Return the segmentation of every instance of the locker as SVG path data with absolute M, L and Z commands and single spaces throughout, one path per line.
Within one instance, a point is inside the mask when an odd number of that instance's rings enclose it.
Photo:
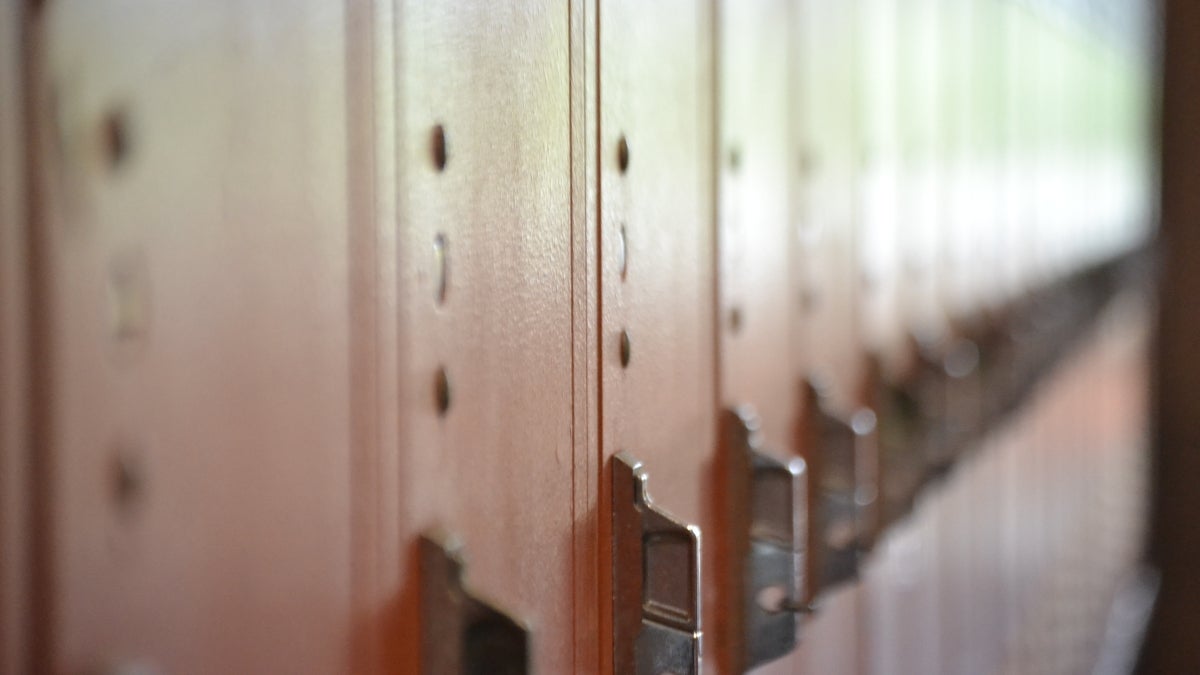
M 63 2 L 29 6 L 33 115 L 35 224 L 34 315 L 38 333 L 34 432 L 39 446 L 36 541 L 39 548 L 31 670 L 60 672 L 139 667 L 179 672 L 348 670 L 352 621 L 351 503 L 345 138 L 342 7 L 321 2 L 297 3 L 287 15 L 238 3 L 188 2 L 124 12 L 118 2 Z
M 713 193 L 711 158 L 715 124 L 712 101 L 712 15 L 706 6 L 685 2 L 647 4 L 620 0 L 601 2 L 597 22 L 599 71 L 599 323 L 600 451 L 605 476 L 612 476 L 614 455 L 623 451 L 642 462 L 655 503 L 683 522 L 700 529 L 699 582 L 687 592 L 699 593 L 703 673 L 719 667 L 720 597 L 710 578 L 718 560 L 712 538 L 719 516 L 713 503 L 717 395 L 715 365 Z M 601 560 L 612 559 L 611 525 L 601 516 Z M 601 649 L 601 672 L 613 668 L 612 655 L 626 645 Z M 601 577 L 600 598 L 619 597 L 610 577 Z M 619 608 L 602 604 L 601 625 L 611 625 Z M 600 514 L 620 508 L 603 492 Z
M 857 297 L 861 278 L 856 267 L 862 158 L 858 102 L 862 90 L 857 57 L 859 3 L 826 3 L 804 0 L 797 11 L 797 107 L 795 116 L 800 154 L 799 208 L 796 225 L 800 245 L 797 268 L 803 276 L 802 352 L 801 367 L 823 391 L 829 411 L 845 421 L 863 403 L 861 390 L 865 363 Z M 819 615 L 807 624 L 798 654 L 799 669 L 816 672 L 857 672 L 861 655 L 855 647 L 860 635 L 857 589 L 845 586 L 821 598 Z M 812 441 L 802 452 L 820 452 Z
M 727 594 L 719 636 L 726 658 L 721 665 L 724 672 L 743 672 L 758 664 L 757 673 L 793 672 L 797 625 L 805 615 L 763 606 L 757 596 L 768 588 L 795 604 L 803 598 L 803 527 L 808 518 L 804 490 L 810 478 L 799 461 L 793 435 L 801 403 L 799 384 L 805 376 L 796 357 L 803 290 L 795 254 L 793 221 L 789 212 L 789 189 L 796 179 L 793 168 L 797 152 L 790 128 L 793 38 L 796 2 L 719 2 L 716 45 L 719 51 L 715 90 L 719 144 L 717 174 L 717 335 L 719 355 L 718 394 L 723 413 L 717 470 L 727 472 L 727 481 L 751 481 L 747 488 L 718 491 L 726 519 L 717 525 L 726 531 L 715 533 L 734 545 L 724 550 L 717 581 Z M 761 536 L 739 547 L 738 536 L 750 537 L 758 522 L 774 516 L 783 535 L 771 545 Z M 785 482 L 775 489 L 791 493 L 779 509 L 754 510 L 775 481 Z M 754 434 L 758 449 L 740 447 L 741 433 Z M 746 466 L 739 457 L 747 451 L 762 453 Z M 766 570 L 780 563 L 783 570 L 770 575 Z M 731 514 L 750 512 L 743 521 Z
M 534 672 L 572 672 L 589 666 L 574 664 L 574 465 L 572 240 L 568 6 L 549 2 L 522 5 L 409 2 L 396 6 L 395 186 L 395 212 L 382 224 L 396 233 L 379 239 L 381 264 L 394 269 L 395 297 L 395 327 L 395 418 L 399 471 L 398 499 L 399 547 L 401 620 L 397 632 L 379 637 L 399 661 L 386 664 L 399 672 L 438 672 L 443 654 L 472 649 L 455 634 L 420 630 L 454 607 L 424 594 L 428 571 L 413 553 L 417 536 L 437 530 L 461 544 L 463 587 L 528 632 L 528 667 Z M 499 669 L 521 672 L 504 646 L 483 657 Z
M 1144 516 L 1145 250 L 1154 216 L 1148 135 L 1153 69 L 1129 29 L 1102 28 L 1100 8 L 1002 0 L 856 0 L 469 2 L 303 0 L 286 11 L 226 0 L 137 7 L 109 0 L 0 1 L 0 617 L 0 672 L 761 673 L 1076 672 L 1100 661 L 1103 616 L 1138 563 Z
M 20 225 L 26 208 L 26 178 L 24 170 L 25 142 L 22 127 L 24 98 L 21 86 L 22 61 L 19 38 L 22 25 L 19 4 L 14 1 L 0 2 L 0 549 L 9 553 L 0 556 L 0 672 L 16 672 L 27 667 L 22 647 L 28 641 L 31 621 L 25 609 L 31 583 L 29 558 L 25 553 L 29 486 L 27 458 L 22 451 L 28 428 L 28 400 L 24 393 L 30 380 L 26 358 L 29 328 L 26 312 L 28 261 L 24 255 L 26 240 Z

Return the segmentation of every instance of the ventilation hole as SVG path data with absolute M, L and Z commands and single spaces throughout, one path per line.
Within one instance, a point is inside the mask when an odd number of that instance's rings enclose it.
M 448 287 L 448 244 L 446 236 L 442 233 L 438 233 L 435 237 L 434 242 L 434 251 L 436 271 L 436 275 L 435 300 L 437 305 L 441 305 L 445 303 Z
M 450 408 L 451 402 L 451 391 L 447 373 L 444 367 L 439 367 L 435 376 L 435 400 L 439 416 L 445 416 Z
M 128 447 L 119 447 L 114 453 L 112 462 L 111 475 L 111 487 L 114 501 L 121 512 L 128 512 L 138 504 L 144 492 L 145 480 L 143 467 L 138 454 Z
M 618 141 L 617 152 L 617 158 L 619 170 L 622 174 L 626 173 L 628 168 L 630 160 L 628 142 L 623 134 Z
M 628 260 L 628 247 L 626 227 L 622 225 L 618 234 L 618 241 L 617 260 L 620 277 L 623 281 L 627 278 Z
M 622 330 L 620 337 L 619 349 L 620 355 L 620 362 L 623 368 L 628 367 L 631 359 L 631 344 L 629 335 L 626 330 Z
M 126 114 L 120 109 L 109 110 L 105 116 L 102 125 L 101 132 L 102 136 L 101 141 L 104 160 L 109 170 L 116 170 L 127 162 L 131 149 L 129 128 Z
M 801 292 L 801 308 L 806 313 L 812 313 L 818 310 L 820 305 L 820 295 L 815 289 L 806 289 Z
M 431 144 L 432 160 L 437 171 L 440 172 L 444 171 L 448 160 L 447 145 L 444 127 L 440 124 L 434 126 L 431 137 Z
M 812 152 L 806 149 L 800 149 L 797 154 L 797 165 L 801 177 L 809 177 L 816 171 L 816 159 Z

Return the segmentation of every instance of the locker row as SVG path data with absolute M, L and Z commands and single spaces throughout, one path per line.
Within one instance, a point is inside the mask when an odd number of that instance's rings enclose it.
M 892 564 L 900 540 L 928 546 L 921 504 L 962 484 L 961 472 L 1035 406 L 1079 352 L 1108 344 L 1102 318 L 1144 280 L 1153 213 L 1149 139 L 1153 81 L 1143 15 L 1121 4 L 989 0 L 445 2 L 297 0 L 285 12 L 266 3 L 190 0 L 131 8 L 117 0 L 0 0 L 5 37 L 0 62 L 3 256 L 0 413 L 4 417 L 0 658 L 2 672 L 264 672 L 541 673 L 923 672 L 920 659 L 879 664 L 861 655 L 875 624 L 862 608 L 907 582 L 868 570 Z M 989 538 L 1013 512 L 997 508 L 972 511 L 978 537 Z M 979 483 L 1019 505 L 1026 473 Z M 1139 417 L 1096 433 L 1098 443 L 1126 444 Z M 1116 367 L 1104 387 L 1136 387 L 1137 376 Z M 1068 518 L 1066 502 L 1046 499 L 1048 514 Z M 1136 521 L 1137 498 L 1116 509 Z
M 817 384 L 810 380 L 802 384 L 792 453 L 777 454 L 764 447 L 760 421 L 750 406 L 724 410 L 719 417 L 715 471 L 723 481 L 705 487 L 722 513 L 723 541 L 706 543 L 719 549 L 723 575 L 701 569 L 702 529 L 674 518 L 650 498 L 650 470 L 629 451 L 620 452 L 611 460 L 614 672 L 636 673 L 701 672 L 701 580 L 724 588 L 736 605 L 722 607 L 723 629 L 736 632 L 729 643 L 742 652 L 725 661 L 740 673 L 785 656 L 797 646 L 798 619 L 817 613 L 822 597 L 843 584 L 857 582 L 863 562 L 887 529 L 909 516 L 922 489 L 942 481 L 966 452 L 979 449 L 991 431 L 1001 430 L 1067 356 L 1084 344 L 1115 299 L 1146 292 L 1150 261 L 1146 251 L 1135 251 L 1033 293 L 972 334 L 961 333 L 940 353 L 914 344 L 918 366 L 902 383 L 884 383 L 874 362 L 864 404 L 846 418 L 830 412 Z M 529 626 L 472 596 L 464 584 L 461 543 L 443 531 L 423 537 L 421 545 L 421 644 L 424 672 L 528 672 Z

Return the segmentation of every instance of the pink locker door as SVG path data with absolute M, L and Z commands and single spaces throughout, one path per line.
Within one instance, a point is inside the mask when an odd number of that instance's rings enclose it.
M 440 613 L 453 612 L 452 602 L 420 597 L 432 583 L 417 542 L 422 533 L 439 532 L 461 543 L 467 589 L 526 627 L 530 672 L 563 673 L 590 670 L 594 664 L 576 660 L 575 595 L 575 536 L 574 486 L 577 457 L 573 412 L 580 406 L 573 367 L 582 334 L 573 325 L 573 244 L 569 8 L 565 3 L 448 2 L 402 2 L 384 25 L 395 26 L 381 60 L 394 69 L 395 98 L 380 96 L 380 126 L 394 129 L 394 141 L 379 148 L 380 191 L 389 196 L 378 215 L 379 286 L 395 303 L 380 302 L 381 432 L 396 445 L 380 445 L 384 459 L 398 452 L 399 483 L 383 485 L 381 535 L 389 546 L 394 535 L 398 559 L 382 556 L 381 575 L 398 563 L 399 579 L 380 578 L 381 589 L 399 586 L 399 624 L 378 637 L 392 672 L 426 672 L 465 647 L 455 634 L 428 633 Z
M 799 148 L 799 202 L 796 225 L 799 241 L 796 268 L 802 276 L 804 307 L 800 325 L 801 361 L 802 370 L 821 384 L 830 411 L 846 419 L 862 402 L 860 389 L 864 360 L 859 323 L 859 255 L 857 251 L 858 201 L 861 153 L 857 104 L 860 78 L 856 48 L 858 37 L 857 3 L 832 3 L 804 0 L 797 5 L 796 107 L 793 117 Z M 854 584 L 843 584 L 823 594 L 820 612 L 807 622 L 798 655 L 801 670 L 816 672 L 857 672 L 860 668 L 859 592 Z M 802 450 L 818 453 L 817 447 Z
M 700 527 L 701 573 L 710 576 L 718 559 L 712 537 L 720 515 L 714 503 L 717 393 L 715 388 L 713 186 L 711 159 L 714 128 L 711 62 L 712 16 L 704 4 L 689 2 L 642 3 L 631 0 L 604 0 L 598 6 L 599 110 L 599 345 L 601 457 L 604 463 L 599 518 L 601 529 L 601 626 L 612 626 L 612 577 L 605 578 L 611 553 L 611 482 L 614 454 L 624 451 L 643 462 L 654 502 L 683 522 Z M 719 672 L 719 624 L 721 595 L 707 576 L 699 585 L 704 672 Z M 601 647 L 602 673 L 612 669 L 612 637 L 606 635 Z
M 761 451 L 780 462 L 796 461 L 799 449 L 793 444 L 802 376 L 796 343 L 803 298 L 797 261 L 791 198 L 797 153 L 790 120 L 794 103 L 791 90 L 796 63 L 795 2 L 768 0 L 757 2 L 719 2 L 717 20 L 717 126 L 717 318 L 719 402 L 724 410 L 738 409 L 753 416 L 761 436 Z M 799 668 L 793 636 L 804 633 L 793 626 L 805 617 L 759 614 L 755 589 L 746 586 L 755 564 L 766 570 L 767 562 L 755 562 L 734 543 L 724 553 L 721 569 L 733 571 L 716 580 L 727 595 L 720 637 L 729 672 L 738 672 L 750 665 L 766 663 L 754 672 L 785 673 Z M 785 554 L 804 544 L 804 504 L 794 504 L 799 513 L 785 515 L 794 528 L 791 542 L 773 543 L 769 549 L 746 547 L 761 557 Z M 723 508 L 728 516 L 715 536 L 731 543 L 748 534 L 728 531 L 751 524 L 733 517 L 748 505 L 735 502 L 738 490 L 725 490 Z M 769 640 L 765 634 L 773 630 L 792 633 L 792 642 Z M 720 453 L 746 452 L 744 448 L 723 441 Z M 787 587 L 797 600 L 802 592 L 794 578 Z M 734 457 L 723 457 L 728 472 L 740 466 Z M 728 481 L 747 480 L 746 476 L 729 476 Z M 723 416 L 723 424 L 739 424 Z
M 138 666 L 165 672 L 336 672 L 350 668 L 352 553 L 348 219 L 344 50 L 347 30 L 341 5 L 311 0 L 292 3 L 286 13 L 271 5 L 206 0 L 132 7 L 118 2 L 67 0 L 31 5 L 36 142 L 36 309 L 40 337 L 36 397 L 38 565 L 34 669 L 63 673 Z
M 0 550 L 7 552 L 0 556 L 0 672 L 18 672 L 30 669 L 26 659 L 29 641 L 29 558 L 22 553 L 27 547 L 30 486 L 28 480 L 28 400 L 25 392 L 30 381 L 28 302 L 28 273 L 26 251 L 25 169 L 24 94 L 21 83 L 22 3 L 12 0 L 0 2 Z

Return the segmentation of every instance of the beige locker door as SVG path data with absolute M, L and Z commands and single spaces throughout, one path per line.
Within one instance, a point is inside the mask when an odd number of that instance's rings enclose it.
M 864 163 L 862 228 L 858 247 L 863 265 L 863 339 L 879 357 L 880 376 L 893 381 L 911 365 L 909 309 L 911 276 L 903 254 L 911 233 L 911 219 L 899 208 L 908 198 L 903 186 L 907 130 L 899 114 L 912 90 L 907 85 L 904 54 L 914 46 L 907 27 L 913 4 L 894 0 L 865 0 L 859 19 L 864 34 L 859 44 L 864 79 L 860 107 L 863 115 Z M 936 671 L 936 660 L 926 642 L 938 629 L 929 599 L 938 581 L 931 571 L 937 532 L 920 512 L 890 524 L 867 561 L 862 579 L 864 672 L 878 673 L 919 673 Z M 880 498 L 886 502 L 887 517 L 919 476 L 903 447 L 890 445 L 880 459 Z
M 713 134 L 711 54 L 712 17 L 704 4 L 684 1 L 647 3 L 634 0 L 604 0 L 599 6 L 600 357 L 602 489 L 601 522 L 601 570 L 609 571 L 611 519 L 610 491 L 613 455 L 625 450 L 643 462 L 649 477 L 649 489 L 657 505 L 703 530 L 701 549 L 703 630 L 720 630 L 719 593 L 708 577 L 716 567 L 713 533 L 719 516 L 714 502 L 715 410 L 713 178 L 711 163 Z M 602 626 L 612 626 L 611 578 L 601 581 Z M 704 635 L 704 672 L 718 672 L 717 642 Z M 611 668 L 612 647 L 606 643 L 601 649 L 602 673 Z
M 574 662 L 573 491 L 573 332 L 569 6 L 558 2 L 510 3 L 413 0 L 399 4 L 396 17 L 396 208 L 394 222 L 381 224 L 395 229 L 396 345 L 397 411 L 399 466 L 400 627 L 390 638 L 401 672 L 418 672 L 418 661 L 457 636 L 439 636 L 420 646 L 421 611 L 440 611 L 436 606 L 420 607 L 416 536 L 437 527 L 459 538 L 465 550 L 467 586 L 530 627 L 530 664 L 534 673 L 566 673 L 590 666 Z
M 347 207 L 344 23 L 340 5 L 317 0 L 291 2 L 286 13 L 273 4 L 202 0 L 138 5 L 102 0 L 60 0 L 36 4 L 37 117 L 42 163 L 37 174 L 39 277 L 43 395 L 36 400 L 41 480 L 43 578 L 38 670 L 63 673 L 139 664 L 166 672 L 335 672 L 349 669 L 351 574 Z
M 799 262 L 807 288 L 806 368 L 824 383 L 833 406 L 844 414 L 856 407 L 863 365 L 858 296 L 860 277 L 857 236 L 862 155 L 858 102 L 860 79 L 857 49 L 858 16 L 856 3 L 824 3 L 814 0 L 802 0 L 799 22 L 800 36 L 799 109 L 796 115 L 802 145 L 801 160 L 805 172 L 802 187 L 805 205 L 799 226 L 803 259 Z
M 860 54 L 857 65 L 862 80 L 858 104 L 861 126 L 863 161 L 859 202 L 861 206 L 857 248 L 861 270 L 861 327 L 864 346 L 879 357 L 884 375 L 890 375 L 902 367 L 908 345 L 907 327 L 902 314 L 902 276 L 901 239 L 904 229 L 898 213 L 900 194 L 901 129 L 897 116 L 901 92 L 896 78 L 898 45 L 901 39 L 898 16 L 905 11 L 902 0 L 861 0 L 858 21 L 861 38 L 857 43 Z
M 749 406 L 758 419 L 766 453 L 785 462 L 795 456 L 794 435 L 802 376 L 794 343 L 802 296 L 796 264 L 790 197 L 796 152 L 789 121 L 794 50 L 792 39 L 794 3 L 788 0 L 726 1 L 719 3 L 716 43 L 718 47 L 717 98 L 718 129 L 717 209 L 719 400 L 723 409 Z M 740 571 L 711 580 L 729 594 L 724 605 L 727 617 L 746 603 L 740 560 L 722 560 L 723 567 Z M 730 672 L 747 657 L 742 627 L 717 621 L 727 634 L 714 636 L 729 659 L 722 665 Z M 793 672 L 799 665 L 794 651 L 755 670 L 762 673 Z M 720 531 L 709 539 L 727 538 L 733 533 Z M 740 452 L 741 448 L 722 447 L 721 452 Z M 739 507 L 731 503 L 724 506 L 728 514 Z M 729 520 L 722 527 L 737 526 Z
M 29 642 L 30 605 L 28 551 L 29 501 L 28 395 L 30 376 L 27 235 L 25 201 L 25 141 L 21 56 L 24 4 L 14 0 L 0 1 L 0 550 L 6 552 L 0 556 L 0 672 L 15 673 L 30 670 L 25 660 Z
M 800 242 L 797 268 L 803 276 L 805 304 L 802 327 L 802 367 L 824 385 L 832 411 L 846 418 L 859 404 L 863 357 L 859 327 L 859 256 L 856 245 L 861 154 L 857 103 L 859 76 L 857 49 L 858 5 L 852 2 L 829 3 L 818 0 L 801 0 L 797 17 L 798 70 L 797 74 L 798 109 L 794 116 L 800 147 L 801 180 L 799 186 L 802 201 L 797 225 Z M 856 672 L 860 669 L 858 589 L 851 583 L 823 596 L 820 612 L 806 623 L 798 657 L 804 672 Z

